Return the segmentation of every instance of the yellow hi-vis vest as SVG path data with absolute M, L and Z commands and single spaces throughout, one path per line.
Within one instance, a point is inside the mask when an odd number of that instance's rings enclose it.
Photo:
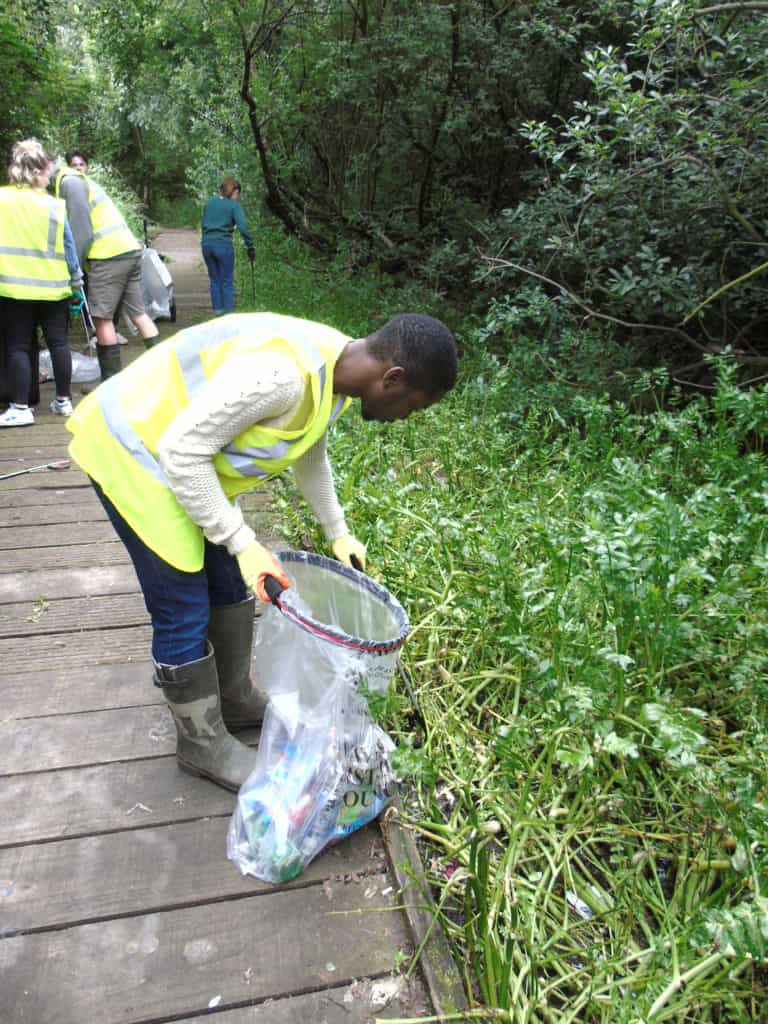
M 0 296 L 16 299 L 55 301 L 71 295 L 70 276 L 65 259 L 64 242 L 65 203 L 42 192 L 25 186 L 7 186 L 0 188 Z
M 64 177 L 76 174 L 86 182 L 88 190 L 88 202 L 93 238 L 86 258 L 97 260 L 107 259 L 130 252 L 141 250 L 142 246 L 133 234 L 115 205 L 99 185 L 87 176 L 69 169 L 63 169 L 57 173 L 55 181 L 55 195 L 59 197 L 61 183 Z
M 346 410 L 350 400 L 333 394 L 334 367 L 349 338 L 323 324 L 267 313 L 229 315 L 179 332 L 151 349 L 85 398 L 66 423 L 74 437 L 68 449 L 73 458 L 99 485 L 142 541 L 163 559 L 182 571 L 196 572 L 203 566 L 204 536 L 177 501 L 156 455 L 165 430 L 227 360 L 266 349 L 289 354 L 305 378 L 306 392 L 297 417 L 283 430 L 256 424 L 246 429 L 214 457 L 213 464 L 222 488 L 230 499 L 283 472 L 321 438 L 331 423 Z

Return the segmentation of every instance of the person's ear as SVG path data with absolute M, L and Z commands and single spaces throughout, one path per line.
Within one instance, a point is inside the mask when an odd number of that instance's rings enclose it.
M 385 389 L 391 387 L 401 385 L 405 380 L 405 372 L 403 368 L 399 366 L 391 366 L 385 373 L 382 378 L 382 384 Z

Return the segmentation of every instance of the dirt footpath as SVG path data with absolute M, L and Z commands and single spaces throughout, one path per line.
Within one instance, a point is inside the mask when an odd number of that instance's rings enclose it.
M 195 229 L 162 228 L 152 241 L 152 245 L 164 257 L 166 265 L 173 279 L 177 316 L 176 324 L 172 324 L 167 321 L 158 321 L 158 326 L 163 337 L 183 328 L 212 317 L 208 278 L 200 247 L 199 231 Z

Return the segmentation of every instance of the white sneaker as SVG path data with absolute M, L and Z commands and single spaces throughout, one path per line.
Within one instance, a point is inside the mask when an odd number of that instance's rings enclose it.
M 55 398 L 50 404 L 51 411 L 55 414 L 67 417 L 71 415 L 73 411 L 72 401 L 68 398 L 61 399 Z
M 12 405 L 0 416 L 0 427 L 10 427 L 34 425 L 34 416 L 31 408 Z

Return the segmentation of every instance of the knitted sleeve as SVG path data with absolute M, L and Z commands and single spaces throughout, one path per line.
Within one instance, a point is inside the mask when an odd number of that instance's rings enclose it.
M 285 356 L 267 353 L 254 353 L 229 361 L 209 380 L 199 393 L 168 427 L 160 439 L 158 457 L 170 486 L 182 507 L 212 543 L 224 545 L 235 556 L 256 538 L 252 529 L 245 524 L 243 514 L 224 493 L 213 465 L 213 457 L 236 436 L 256 423 L 279 427 L 290 421 L 304 395 L 304 379 L 292 360 Z
M 318 442 L 303 455 L 293 466 L 294 475 L 297 485 L 312 509 L 328 540 L 332 541 L 348 532 L 344 514 L 337 498 L 330 464 L 327 454 L 327 430 Z

